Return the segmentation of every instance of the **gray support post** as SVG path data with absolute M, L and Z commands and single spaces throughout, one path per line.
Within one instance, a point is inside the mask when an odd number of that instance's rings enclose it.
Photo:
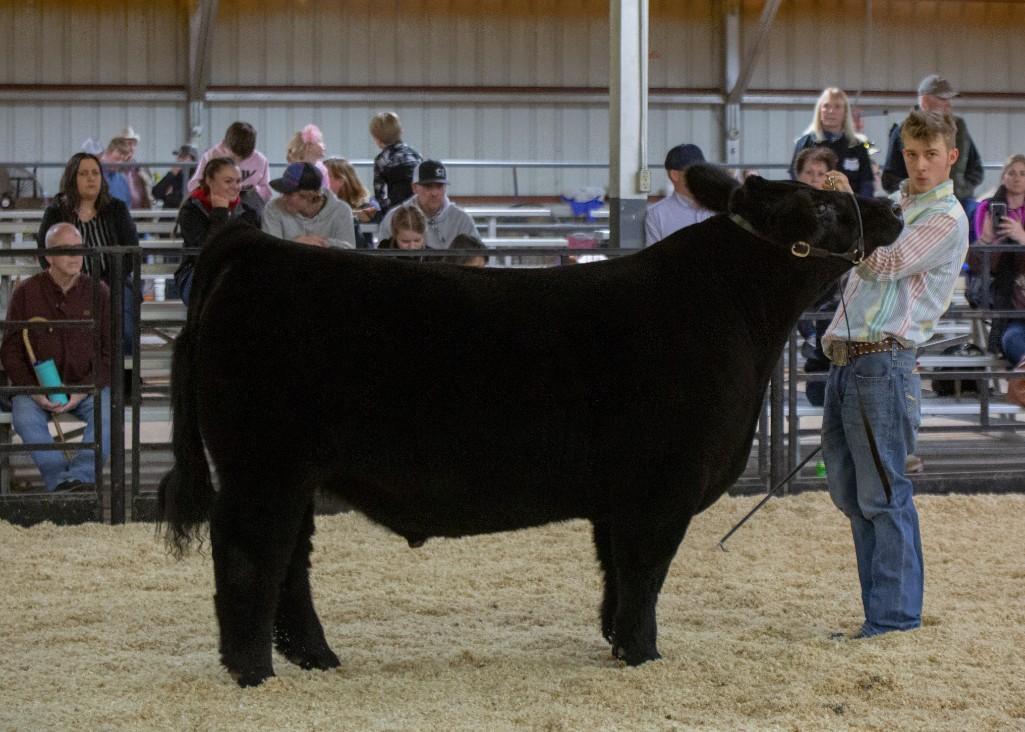
M 740 56 L 741 52 L 740 25 L 740 0 L 726 0 L 723 14 L 724 50 L 724 76 L 723 80 L 726 102 L 723 113 L 722 126 L 722 158 L 727 165 L 735 167 L 740 161 L 740 101 L 730 101 L 730 91 L 736 88 L 740 75 Z
M 187 90 L 188 106 L 186 137 L 193 145 L 199 142 L 203 129 L 203 117 L 205 96 L 210 77 L 211 51 L 219 0 L 198 0 L 189 18 L 189 74 Z
M 728 164 L 734 165 L 740 161 L 740 106 L 754 69 L 780 6 L 782 0 L 768 0 L 764 3 L 758 25 L 748 42 L 746 55 L 741 59 L 742 48 L 740 35 L 741 16 L 740 0 L 725 0 L 724 14 L 724 84 L 726 103 L 723 131 L 724 158 Z
M 614 0 L 610 4 L 610 116 L 609 179 L 610 233 L 611 245 L 623 248 L 641 248 L 644 244 L 644 218 L 648 193 L 651 187 L 650 172 L 647 167 L 647 72 L 648 0 Z

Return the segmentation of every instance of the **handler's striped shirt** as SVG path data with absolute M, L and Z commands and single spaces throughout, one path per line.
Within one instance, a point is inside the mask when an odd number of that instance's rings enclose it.
M 907 347 L 919 345 L 930 337 L 937 321 L 949 306 L 955 283 L 968 250 L 968 220 L 953 192 L 953 182 L 948 180 L 926 193 L 915 195 L 907 194 L 907 180 L 902 184 L 901 191 L 891 196 L 903 209 L 905 228 L 892 245 L 875 249 L 854 271 L 844 292 L 846 319 L 841 305 L 823 338 L 824 353 L 837 364 L 846 363 L 845 340 L 875 342 L 891 336 Z

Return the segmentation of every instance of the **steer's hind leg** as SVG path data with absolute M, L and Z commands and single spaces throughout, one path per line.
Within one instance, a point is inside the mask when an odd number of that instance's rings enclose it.
M 221 662 L 241 686 L 255 686 L 274 674 L 271 649 L 273 624 L 280 590 L 309 497 L 291 480 L 269 475 L 258 476 L 247 470 L 245 478 L 227 471 L 221 471 L 221 485 L 211 519 L 211 534 L 216 586 L 215 607 L 220 630 Z
M 615 647 L 615 620 L 618 604 L 617 570 L 615 564 L 612 546 L 612 534 L 609 522 L 593 522 L 593 536 L 597 557 L 603 573 L 603 594 L 600 614 L 602 636 Z
M 614 654 L 631 666 L 661 658 L 657 648 L 656 606 L 659 594 L 673 558 L 686 530 L 690 517 L 682 518 L 675 523 L 666 516 L 653 512 L 646 515 L 651 520 L 622 522 L 612 528 L 612 549 L 617 572 L 618 602 L 614 626 Z
M 314 532 L 313 504 L 311 500 L 302 519 L 296 541 L 280 592 L 274 626 L 274 645 L 289 661 L 305 669 L 326 669 L 338 667 L 341 662 L 327 644 L 321 624 L 314 608 L 309 580 L 310 556 L 312 549 L 311 537 Z

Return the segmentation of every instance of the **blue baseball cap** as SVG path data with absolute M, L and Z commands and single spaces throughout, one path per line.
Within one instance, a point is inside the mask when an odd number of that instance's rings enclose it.
M 271 188 L 283 194 L 291 193 L 301 190 L 310 190 L 319 191 L 322 187 L 323 182 L 321 173 L 314 165 L 304 162 L 296 162 L 288 165 L 281 177 L 270 181 Z

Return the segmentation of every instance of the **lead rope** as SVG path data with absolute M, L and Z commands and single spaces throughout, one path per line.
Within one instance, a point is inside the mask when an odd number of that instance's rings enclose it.
M 780 488 L 788 483 L 821 449 L 821 443 L 805 457 L 791 472 L 771 489 L 763 499 L 722 537 L 718 543 L 719 550 L 726 551 L 725 542 L 775 495 Z M 887 473 L 880 457 L 874 434 L 865 411 L 856 377 L 855 380 L 856 393 L 863 424 L 876 468 L 882 482 L 888 505 L 892 501 L 892 490 Z M 856 196 L 851 192 L 857 217 L 859 234 L 857 248 L 857 260 L 851 260 L 855 265 L 864 260 L 864 238 L 863 223 Z M 741 227 L 758 236 L 757 232 L 743 218 L 731 213 L 730 218 Z M 852 338 L 842 287 L 840 293 L 840 300 L 848 335 L 848 342 Z

